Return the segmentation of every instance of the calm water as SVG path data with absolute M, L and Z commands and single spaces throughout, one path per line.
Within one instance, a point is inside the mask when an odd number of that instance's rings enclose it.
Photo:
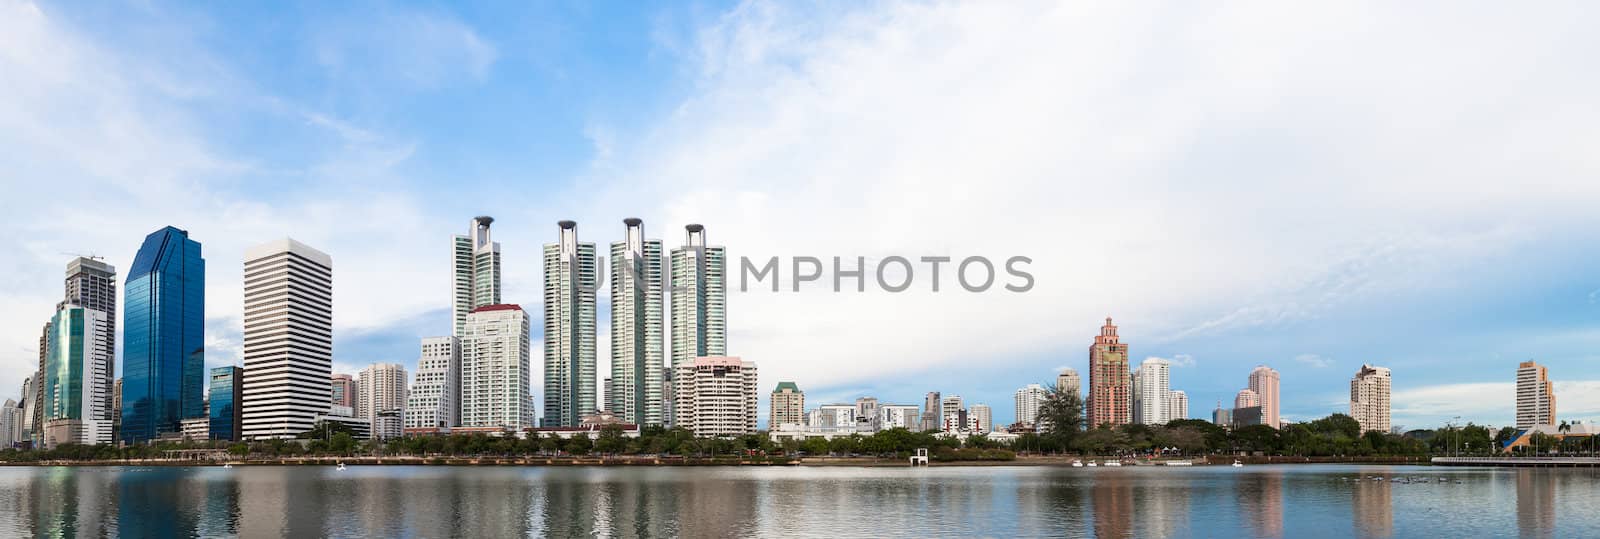
M 337 471 L 330 467 L 62 468 L 0 467 L 0 536 L 487 537 L 543 536 L 826 537 L 1030 536 L 1113 537 L 1577 537 L 1600 535 L 1599 479 L 1589 471 L 1478 469 L 1383 466 L 1284 466 L 1104 469 L 1031 467 L 909 468 L 572 468 L 374 466 Z M 1407 484 L 1371 481 L 1369 476 L 1451 478 L 1448 483 Z

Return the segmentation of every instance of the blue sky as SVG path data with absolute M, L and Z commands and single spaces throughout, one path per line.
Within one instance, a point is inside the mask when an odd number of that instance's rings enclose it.
M 414 365 L 418 337 L 448 333 L 448 239 L 478 214 L 493 215 L 506 266 L 506 298 L 538 312 L 541 244 L 554 240 L 557 219 L 579 220 L 581 239 L 604 244 L 620 238 L 622 217 L 643 217 L 650 235 L 677 244 L 684 224 L 698 222 L 735 257 L 1030 256 L 1037 286 L 1027 294 L 955 292 L 947 273 L 943 293 L 735 292 L 730 299 L 730 352 L 758 362 L 765 386 L 794 379 L 815 404 L 869 395 L 910 404 L 932 389 L 992 405 L 997 420 L 1009 420 L 1016 387 L 1050 380 L 1058 367 L 1085 368 L 1088 346 L 1104 316 L 1115 316 L 1134 357 L 1184 358 L 1171 377 L 1198 418 L 1235 393 L 1258 363 L 1281 370 L 1285 416 L 1301 420 L 1344 410 L 1349 378 L 1363 362 L 1395 370 L 1394 423 L 1421 428 L 1457 417 L 1500 425 L 1511 420 L 1514 365 L 1532 358 L 1552 368 L 1562 419 L 1600 419 L 1600 242 L 1597 77 L 1588 66 L 1597 9 L 1583 3 L 1554 3 L 1532 10 L 1489 4 L 1335 6 L 733 2 L 468 6 L 374 2 L 331 4 L 0 3 L 0 210 L 7 216 L 0 297 L 0 395 L 13 395 L 35 359 L 38 331 L 57 299 L 67 252 L 95 252 L 125 271 L 142 236 L 170 223 L 203 243 L 208 261 L 208 363 L 231 364 L 238 356 L 241 254 L 247 246 L 288 235 L 329 252 L 336 262 L 336 366 L 348 372 L 377 360 Z

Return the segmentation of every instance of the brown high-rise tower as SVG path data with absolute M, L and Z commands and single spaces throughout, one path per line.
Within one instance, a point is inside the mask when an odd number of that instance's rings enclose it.
M 1118 341 L 1117 329 L 1109 316 L 1090 349 L 1089 366 L 1089 389 L 1085 404 L 1089 428 L 1107 424 L 1115 426 L 1129 423 L 1131 419 L 1131 382 L 1128 359 L 1128 345 Z

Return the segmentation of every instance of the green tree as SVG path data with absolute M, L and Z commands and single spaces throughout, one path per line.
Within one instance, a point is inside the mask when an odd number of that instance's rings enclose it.
M 604 454 L 617 454 L 622 452 L 626 448 L 626 443 L 621 426 L 613 424 L 602 427 L 594 447 L 597 452 Z
M 1041 437 L 1049 439 L 1052 445 L 1063 449 L 1073 447 L 1075 438 L 1083 431 L 1084 421 L 1084 410 L 1083 401 L 1076 391 L 1050 384 L 1044 400 L 1040 405 L 1037 420 L 1037 425 Z
M 1277 429 L 1267 425 L 1250 425 L 1234 430 L 1233 435 L 1239 449 L 1250 451 L 1276 452 L 1279 447 L 1279 433 Z
M 347 432 L 338 432 L 333 434 L 328 444 L 328 448 L 333 452 L 343 455 L 348 455 L 356 448 L 356 442 L 353 436 Z
M 566 449 L 570 454 L 581 456 L 588 455 L 593 448 L 593 443 L 587 434 L 580 432 L 567 441 Z

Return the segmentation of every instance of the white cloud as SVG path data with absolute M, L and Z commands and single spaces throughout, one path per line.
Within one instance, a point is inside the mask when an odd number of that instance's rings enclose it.
M 1413 428 L 1431 428 L 1459 416 L 1462 421 L 1487 422 L 1496 426 L 1505 426 L 1514 423 L 1516 394 L 1514 382 L 1487 382 L 1434 385 L 1395 390 L 1391 396 L 1393 422 Z M 1600 380 L 1555 381 L 1554 390 L 1557 400 L 1558 420 L 1580 420 L 1586 423 L 1600 420 Z
M 1175 354 L 1169 358 L 1165 358 L 1154 356 L 1147 357 L 1147 360 L 1159 360 L 1172 366 L 1181 368 L 1186 367 L 1193 367 L 1196 363 L 1193 357 L 1188 354 Z
M 124 273 L 144 235 L 168 224 L 184 228 L 202 244 L 207 263 L 207 347 L 209 364 L 227 364 L 237 359 L 243 250 L 250 245 L 289 235 L 330 253 L 335 259 L 335 331 L 381 326 L 441 304 L 449 289 L 443 244 L 448 233 L 466 224 L 430 222 L 425 204 L 412 194 L 392 190 L 402 178 L 394 168 L 408 158 L 414 143 L 391 138 L 321 113 L 232 86 L 224 93 L 205 88 L 203 80 L 173 79 L 158 85 L 145 76 L 138 55 L 113 54 L 30 3 L 0 2 L 0 143 L 14 159 L 0 167 L 5 196 L 0 201 L 8 226 L 0 232 L 0 242 L 10 254 L 2 263 L 11 278 L 0 286 L 0 326 L 20 329 L 0 333 L 0 349 L 27 351 L 0 359 L 0 396 L 15 390 L 34 365 L 38 330 L 58 300 L 68 250 L 100 254 Z M 327 139 L 331 144 L 311 160 L 258 166 L 251 157 L 211 143 L 199 119 L 169 95 L 172 83 L 254 106 L 267 102 L 269 112 L 312 127 L 299 132 Z
M 337 79 L 402 81 L 423 89 L 447 85 L 459 79 L 481 82 L 486 80 L 499 52 L 472 28 L 449 14 L 420 11 L 390 5 L 364 12 L 362 17 L 343 17 L 325 21 L 312 40 L 316 61 Z
M 1582 31 L 1573 18 L 1514 11 L 1521 25 L 1496 25 L 1513 11 L 1465 10 L 1443 20 L 1424 10 L 1373 10 L 1340 5 L 1176 10 L 1125 4 L 891 3 L 836 11 L 749 1 L 703 29 L 689 59 L 698 66 L 697 91 L 642 139 L 619 145 L 605 172 L 584 185 L 580 221 L 612 223 L 625 207 L 665 208 L 642 215 L 672 242 L 681 223 L 700 222 L 735 256 L 1028 255 L 1038 283 L 1031 293 L 735 293 L 730 300 L 730 351 L 761 363 L 764 379 L 795 379 L 811 386 L 843 386 L 907 372 L 1018 357 L 1089 339 L 1106 312 L 1118 317 L 1130 342 L 1160 342 L 1319 317 L 1355 298 L 1454 284 L 1455 269 L 1534 239 L 1559 219 L 1583 218 L 1600 185 L 1587 179 L 1600 169 L 1581 145 L 1600 113 L 1591 107 L 1594 76 L 1567 67 L 1584 64 L 1580 48 L 1543 38 Z
M 1326 358 L 1317 354 L 1312 354 L 1308 353 L 1298 355 L 1292 359 L 1297 362 L 1310 367 L 1319 368 L 1326 368 L 1332 366 L 1335 362 L 1330 358 Z

